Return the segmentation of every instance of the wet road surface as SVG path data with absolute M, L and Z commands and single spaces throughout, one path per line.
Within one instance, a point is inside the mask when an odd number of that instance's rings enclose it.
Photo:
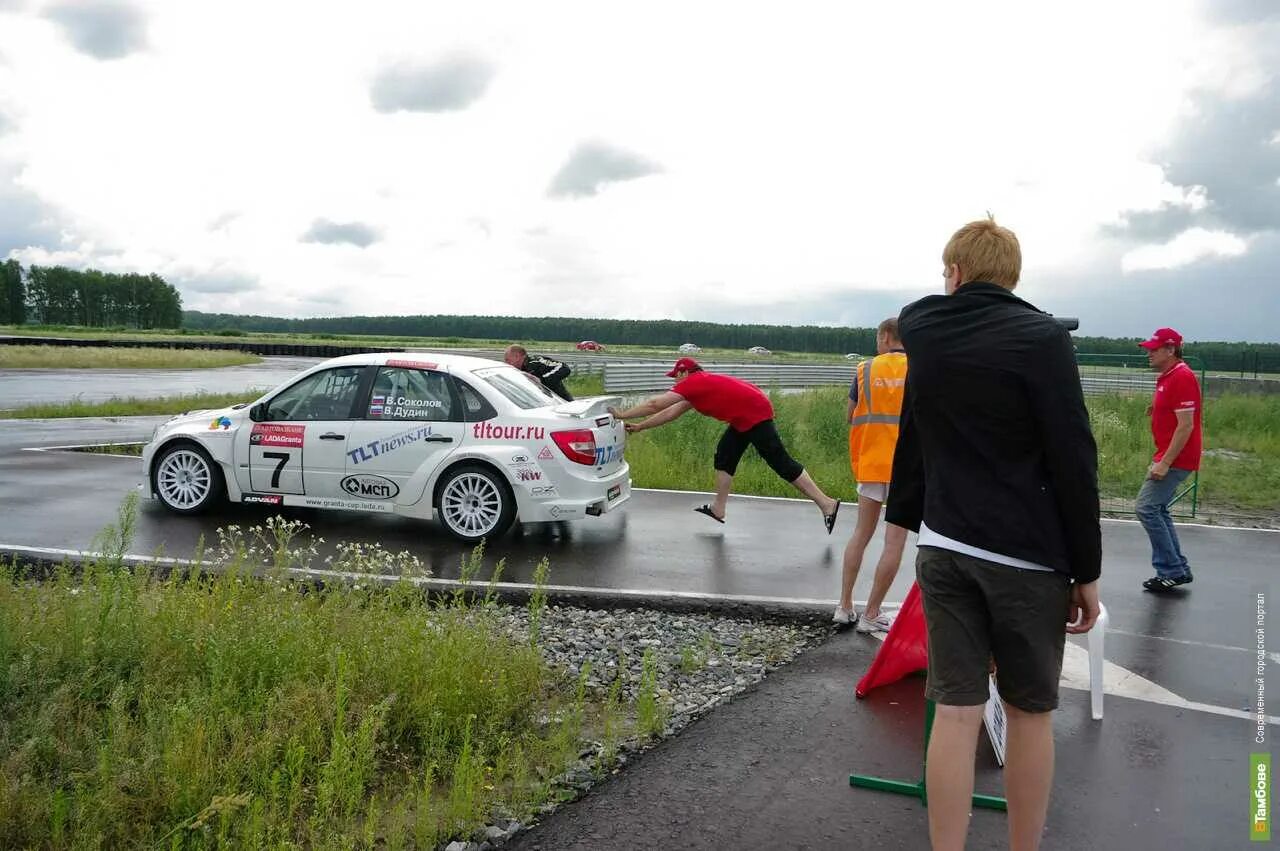
M 1246 835 L 1247 756 L 1256 746 L 1250 712 L 1254 695 L 1256 594 L 1270 595 L 1280 559 L 1280 536 L 1276 532 L 1187 525 L 1179 529 L 1197 581 L 1179 593 L 1156 597 L 1139 589 L 1150 570 L 1146 536 L 1134 522 L 1104 521 L 1103 599 L 1111 613 L 1106 659 L 1150 683 L 1139 700 L 1109 695 L 1103 723 L 1088 720 L 1086 692 L 1064 689 L 1058 724 L 1059 780 L 1046 848 L 1071 847 L 1087 839 L 1094 848 L 1231 848 Z M 621 837 L 637 838 L 624 847 L 922 847 L 923 810 L 910 801 L 847 788 L 847 774 L 854 770 L 911 778 L 919 760 L 918 680 L 854 705 L 851 688 L 878 646 L 872 639 L 845 633 L 648 755 L 589 798 L 616 796 L 554 817 L 565 825 L 561 834 L 530 833 L 517 847 L 568 847 L 617 847 Z M 724 527 L 692 511 L 702 495 L 637 490 L 628 506 L 607 516 L 564 524 L 529 524 L 488 545 L 490 562 L 506 558 L 505 580 L 528 582 L 539 559 L 550 558 L 552 584 L 833 603 L 838 586 L 842 548 L 854 526 L 855 507 L 843 508 L 834 536 L 825 535 L 817 509 L 800 501 L 734 498 Z M 162 417 L 120 420 L 0 421 L 0 544 L 84 550 L 113 518 L 121 500 L 142 478 L 138 459 L 29 449 L 74 443 L 144 440 Z M 413 551 L 441 578 L 455 578 L 465 549 L 432 524 L 405 519 L 288 508 L 328 541 L 361 540 Z M 267 512 L 233 505 L 201 518 L 177 517 L 148 502 L 140 509 L 134 553 L 189 556 L 201 535 L 214 541 L 217 526 L 261 524 Z M 1002 847 L 1003 815 L 975 814 L 975 847 Z M 913 575 L 914 536 L 889 600 L 902 600 Z M 778 844 L 749 843 L 754 827 L 768 823 Z M 858 590 L 864 596 L 879 544 L 870 546 Z M 1173 706 L 1168 694 L 1212 708 L 1201 711 Z M 663 789 L 687 796 L 688 805 L 670 809 Z M 995 790 L 999 776 L 989 766 L 980 784 Z M 912 835 L 884 835 L 914 824 Z M 680 782 L 699 763 L 709 768 Z
M 0 409 L 12 409 L 33 404 L 59 403 L 78 398 L 84 402 L 102 402 L 114 397 L 155 398 L 204 392 L 215 393 L 231 393 L 253 388 L 270 389 L 322 360 L 318 358 L 290 357 L 264 357 L 260 363 L 240 366 L 199 369 L 113 370 L 55 369 L 0 369 Z

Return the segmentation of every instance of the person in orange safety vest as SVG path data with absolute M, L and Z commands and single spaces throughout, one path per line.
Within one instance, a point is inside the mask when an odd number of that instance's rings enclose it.
M 877 332 L 877 356 L 858 365 L 850 390 L 848 409 L 850 459 L 853 475 L 858 484 L 858 518 L 854 532 L 844 551 L 841 596 L 833 616 L 834 623 L 846 625 L 856 622 L 858 632 L 887 631 L 892 621 L 879 609 L 899 569 L 906 541 L 907 529 L 886 523 L 884 543 L 866 607 L 860 617 L 855 610 L 852 595 L 865 550 L 875 532 L 888 493 L 907 373 L 907 358 L 898 336 L 897 318 L 889 318 L 880 323 Z

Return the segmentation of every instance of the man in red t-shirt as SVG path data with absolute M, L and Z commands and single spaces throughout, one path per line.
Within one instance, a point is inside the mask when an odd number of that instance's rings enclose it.
M 829 497 L 818 487 L 801 465 L 788 454 L 773 422 L 774 411 L 768 396 L 753 384 L 730 376 L 707 372 L 693 358 L 681 357 L 667 375 L 678 380 L 672 389 L 626 410 L 609 409 L 621 421 L 637 417 L 648 417 L 638 423 L 626 423 L 628 433 L 638 432 L 671 422 L 691 409 L 728 424 L 715 452 L 716 494 L 713 502 L 694 509 L 723 524 L 736 467 L 748 445 L 752 445 L 777 474 L 813 500 L 822 513 L 828 535 L 833 530 L 841 500 Z
M 1159 374 L 1150 411 L 1152 435 L 1157 448 L 1136 501 L 1136 513 L 1152 544 L 1152 563 L 1157 575 L 1144 581 L 1144 589 L 1154 592 L 1164 592 L 1193 581 L 1192 571 L 1182 551 L 1168 506 L 1185 480 L 1199 468 L 1202 446 L 1200 385 L 1194 372 L 1182 359 L 1183 337 L 1173 329 L 1161 328 L 1139 345 L 1147 351 L 1150 364 Z

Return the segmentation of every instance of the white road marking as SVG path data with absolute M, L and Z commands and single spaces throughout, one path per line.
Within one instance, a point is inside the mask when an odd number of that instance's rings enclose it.
M 1123 667 L 1104 659 L 1103 680 L 1105 694 L 1167 706 L 1251 721 L 1256 721 L 1257 715 L 1244 710 L 1190 701 Z M 1090 688 L 1089 656 L 1087 649 L 1069 641 L 1065 645 L 1060 687 L 1088 692 Z M 1280 716 L 1267 716 L 1268 724 L 1280 725 Z M 875 632 L 874 636 L 883 643 L 888 633 Z
M 1246 526 L 1234 526 L 1222 524 L 1214 524 L 1192 523 L 1177 521 L 1177 526 L 1220 530 L 1258 532 L 1280 534 L 1280 529 L 1250 527 Z M 744 494 L 732 494 L 731 498 L 736 499 L 806 503 L 811 503 L 810 499 L 793 497 L 763 496 Z M 711 495 L 713 492 L 652 488 L 632 487 L 633 491 L 699 496 Z M 1118 518 L 1101 518 L 1102 523 L 1138 524 L 1137 520 Z M 847 500 L 845 504 L 857 504 Z
M 1164 636 L 1157 636 L 1134 632 L 1108 627 L 1108 634 L 1115 634 L 1145 639 L 1213 649 L 1254 654 L 1256 649 L 1252 648 L 1173 638 Z M 1267 654 L 1271 661 L 1280 664 L 1280 653 L 1272 652 Z

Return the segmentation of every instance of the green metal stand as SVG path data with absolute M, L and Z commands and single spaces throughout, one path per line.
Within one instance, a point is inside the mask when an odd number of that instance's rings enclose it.
M 911 796 L 919 798 L 922 804 L 927 806 L 926 778 L 923 773 L 921 779 L 915 783 L 863 775 L 850 775 L 849 780 L 851 786 Z M 1008 811 L 1006 798 L 974 794 L 973 799 L 973 807 L 1004 811 Z M 924 747 L 927 761 L 928 747 L 935 714 L 935 706 L 932 700 L 926 699 Z

